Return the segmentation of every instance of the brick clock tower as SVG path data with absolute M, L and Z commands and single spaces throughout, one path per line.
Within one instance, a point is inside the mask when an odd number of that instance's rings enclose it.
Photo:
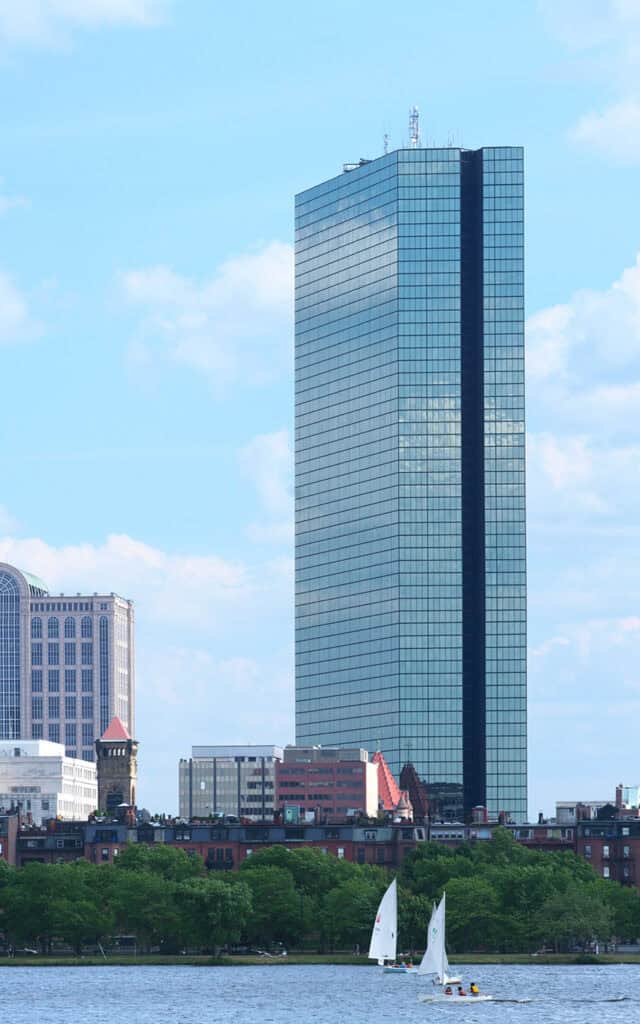
M 95 741 L 98 790 L 98 803 L 99 809 L 111 815 L 115 814 L 120 805 L 125 804 L 132 806 L 136 805 L 137 758 L 138 742 L 132 739 L 126 727 L 117 715 L 112 720 L 101 738 Z

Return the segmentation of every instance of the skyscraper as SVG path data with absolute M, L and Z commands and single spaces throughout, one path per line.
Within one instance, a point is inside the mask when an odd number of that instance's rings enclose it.
M 518 146 L 475 150 L 406 148 L 345 168 L 345 173 L 298 195 L 296 204 L 296 742 L 381 748 L 394 772 L 410 761 L 428 785 L 457 791 L 466 813 L 479 804 L 521 820 L 526 817 L 526 627 L 523 234 L 523 151 Z
M 43 581 L 8 564 L 0 563 L 0 739 L 43 739 L 64 744 L 68 756 L 92 761 L 95 757 L 94 743 L 104 732 L 114 715 L 122 719 L 130 733 L 134 735 L 134 604 L 113 594 L 99 595 L 51 595 Z

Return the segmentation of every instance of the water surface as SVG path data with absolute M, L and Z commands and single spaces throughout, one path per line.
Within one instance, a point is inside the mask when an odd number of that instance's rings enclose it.
M 417 993 L 431 990 L 427 980 L 412 975 L 398 976 L 381 974 L 375 967 L 269 965 L 248 967 L 164 967 L 142 966 L 67 968 L 45 967 L 0 967 L 0 994 L 3 1019 L 14 1024 L 174 1024 L 345 1024 L 403 1024 L 434 1020 L 520 1024 L 614 1024 L 640 1022 L 640 965 L 574 966 L 483 966 L 463 968 L 465 984 L 475 979 L 482 990 L 500 998 L 530 998 L 532 1002 L 443 1005 L 421 1004 Z

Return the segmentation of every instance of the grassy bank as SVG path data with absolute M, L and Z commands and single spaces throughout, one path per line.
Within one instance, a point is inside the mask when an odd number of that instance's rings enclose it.
M 185 955 L 181 956 L 144 955 L 136 956 L 85 956 L 81 957 L 37 956 L 9 958 L 0 958 L 0 967 L 27 967 L 138 966 L 274 966 L 301 965 L 329 965 L 374 966 L 368 959 L 347 954 L 293 954 L 286 957 L 232 956 L 215 959 L 209 956 Z M 573 954 L 547 954 L 536 956 L 521 954 L 469 954 L 452 956 L 452 963 L 459 965 L 471 964 L 478 965 L 519 965 L 616 964 L 640 964 L 640 955 L 628 954 L 602 954 L 596 957 Z

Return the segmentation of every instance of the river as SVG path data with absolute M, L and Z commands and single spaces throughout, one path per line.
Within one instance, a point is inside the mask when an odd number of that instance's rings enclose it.
M 482 990 L 500 998 L 529 998 L 531 1003 L 420 1004 L 417 993 L 430 990 L 428 982 L 417 977 L 384 975 L 373 967 L 276 965 L 260 967 L 131 967 L 0 967 L 2 1018 L 12 1024 L 146 1024 L 218 1024 L 401 1024 L 435 1020 L 448 1021 L 536 1024 L 612 1024 L 640 1022 L 640 965 L 574 966 L 487 966 L 464 968 L 464 981 L 476 980 Z

